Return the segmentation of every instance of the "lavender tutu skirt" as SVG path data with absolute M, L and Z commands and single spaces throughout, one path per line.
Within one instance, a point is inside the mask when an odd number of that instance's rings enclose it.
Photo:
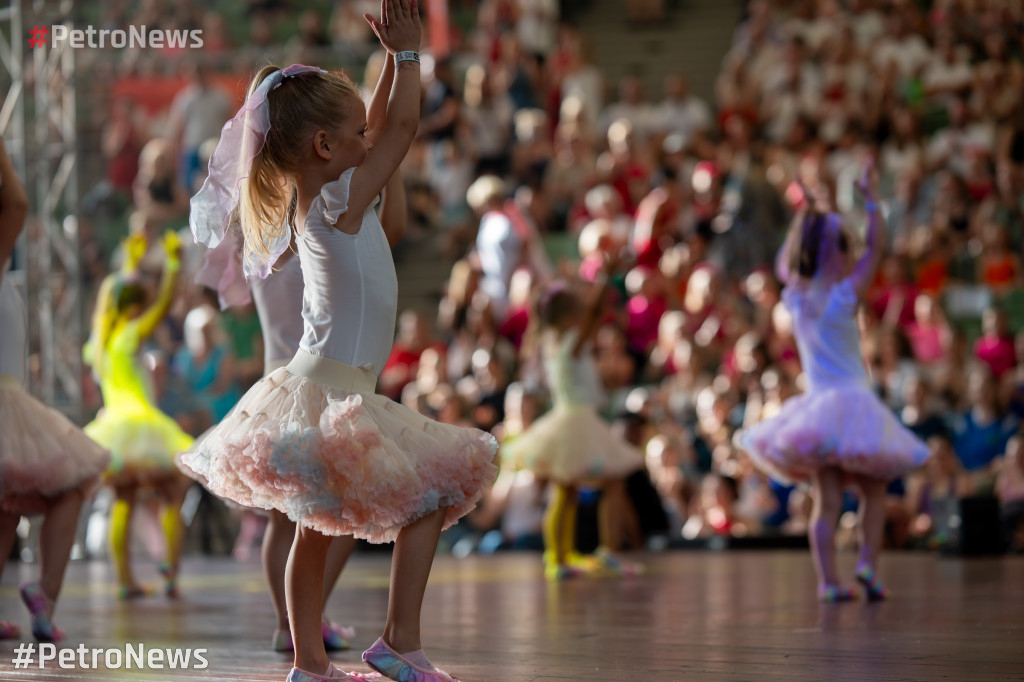
M 897 477 L 923 464 L 929 456 L 928 446 L 900 423 L 892 412 L 868 389 L 858 384 L 806 393 L 787 400 L 777 415 L 738 433 L 736 437 L 737 446 L 749 454 L 757 466 L 776 479 L 789 483 L 807 481 L 817 470 L 827 467 L 837 467 L 849 473 L 887 480 Z
M 110 454 L 60 413 L 41 403 L 22 388 L 19 381 L 7 375 L 0 375 L 0 508 L 12 514 L 25 515 L 41 513 L 47 509 L 47 500 L 64 492 L 85 486 L 86 495 L 90 494 L 100 482 L 100 476 L 108 466 Z
M 446 508 L 445 528 L 470 511 L 498 471 L 492 462 L 498 445 L 486 432 L 436 422 L 374 392 L 376 377 L 372 373 L 301 351 L 287 367 L 275 370 L 250 389 L 221 423 L 212 429 L 189 451 L 177 458 L 182 471 L 205 484 L 212 493 L 244 506 L 279 510 L 293 520 L 328 535 L 352 535 L 376 543 L 394 541 L 400 529 L 441 507 Z

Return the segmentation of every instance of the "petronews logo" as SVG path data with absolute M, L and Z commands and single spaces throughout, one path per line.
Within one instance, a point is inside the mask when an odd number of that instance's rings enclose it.
M 97 29 L 91 25 L 84 29 L 73 29 L 61 24 L 50 25 L 50 44 L 55 47 L 66 41 L 71 48 L 126 48 L 202 48 L 204 43 L 201 29 L 188 30 L 150 29 L 145 25 L 139 26 L 131 26 L 127 29 Z M 41 44 L 45 45 L 45 37 Z

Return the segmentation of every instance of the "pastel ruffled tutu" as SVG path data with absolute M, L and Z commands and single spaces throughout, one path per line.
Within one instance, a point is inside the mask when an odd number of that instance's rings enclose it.
M 497 446 L 492 436 L 482 431 L 439 423 L 373 392 L 376 380 L 375 374 L 301 351 L 287 367 L 275 370 L 250 389 L 228 416 L 178 459 L 183 472 L 204 483 L 212 493 L 245 506 L 280 510 L 293 520 L 328 535 L 350 534 L 376 543 L 393 541 L 401 528 L 441 507 L 447 507 L 445 528 L 470 511 L 498 471 L 492 462 Z
M 128 483 L 143 484 L 152 479 L 161 478 L 172 473 L 177 474 L 175 456 L 193 445 L 194 439 L 182 430 L 175 421 L 154 407 L 142 402 L 104 408 L 94 421 L 86 425 L 84 433 L 111 451 L 111 461 L 105 477 L 111 484 Z
M 808 480 L 815 471 L 833 465 L 849 473 L 887 480 L 897 477 L 923 464 L 930 454 L 927 446 L 897 420 L 894 414 L 868 389 L 859 384 L 802 394 L 786 401 L 777 415 L 736 434 L 737 445 L 749 454 L 758 466 L 780 481 L 799 482 Z
M 539 418 L 525 431 L 502 445 L 502 461 L 509 467 L 530 469 L 538 478 L 549 478 L 565 484 L 624 477 L 644 466 L 644 458 L 641 452 L 614 434 L 608 424 L 599 417 L 592 406 L 562 403 L 555 406 Z
M 23 389 L 17 379 L 0 373 L 0 507 L 11 514 L 28 515 L 45 512 L 48 498 L 84 485 L 88 495 L 110 461 L 109 453 L 60 413 L 41 403 Z

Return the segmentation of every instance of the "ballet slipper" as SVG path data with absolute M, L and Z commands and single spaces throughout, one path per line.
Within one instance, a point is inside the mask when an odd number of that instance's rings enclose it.
M 322 622 L 322 632 L 325 648 L 329 650 L 342 650 L 352 648 L 348 640 L 355 636 L 355 629 L 347 626 L 342 626 L 325 619 Z M 272 639 L 272 649 L 280 652 L 294 652 L 294 647 L 290 630 L 277 628 L 274 632 Z
M 869 601 L 881 601 L 887 599 L 887 590 L 877 576 L 874 570 L 870 565 L 862 563 L 857 566 L 855 573 L 856 579 L 861 583 L 865 590 L 866 595 Z
M 402 655 L 396 652 L 384 642 L 381 637 L 376 642 L 362 654 L 362 660 L 372 668 L 388 678 L 401 682 L 459 682 L 459 680 L 448 673 L 436 667 L 426 668 L 415 664 Z
M 56 642 L 64 638 L 64 633 L 52 623 L 52 606 L 38 582 L 26 582 L 20 586 L 19 591 L 23 602 L 32 616 L 32 624 L 31 628 L 34 636 L 41 641 Z
M 5 639 L 15 639 L 21 637 L 21 631 L 19 626 L 15 623 L 4 621 L 0 621 L 0 640 Z
M 369 680 L 379 680 L 382 676 L 377 673 L 362 674 L 360 673 L 346 673 L 338 669 L 332 662 L 323 674 L 314 674 L 296 667 L 292 668 L 287 678 L 286 682 L 330 682 L 337 681 L 360 682 L 365 682 Z
M 818 599 L 823 603 L 835 603 L 850 602 L 855 600 L 855 593 L 852 588 L 833 585 L 823 585 L 818 587 Z

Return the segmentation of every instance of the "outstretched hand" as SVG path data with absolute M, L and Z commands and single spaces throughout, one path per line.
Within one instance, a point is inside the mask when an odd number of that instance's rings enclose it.
M 421 36 L 421 26 L 417 0 L 382 0 L 381 7 L 381 16 L 379 20 L 368 13 L 363 15 L 386 50 L 392 55 L 401 51 L 419 51 Z

